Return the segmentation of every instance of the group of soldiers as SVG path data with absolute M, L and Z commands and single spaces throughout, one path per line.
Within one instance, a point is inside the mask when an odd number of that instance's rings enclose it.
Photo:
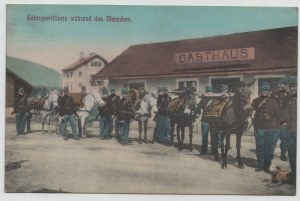
M 130 126 L 130 122 L 133 117 L 133 112 L 131 104 L 128 98 L 128 90 L 124 88 L 121 92 L 123 98 L 121 98 L 115 94 L 115 90 L 111 88 L 111 93 L 109 96 L 107 88 L 102 88 L 101 92 L 102 96 L 103 104 L 98 105 L 99 116 L 100 128 L 99 136 L 101 140 L 110 139 L 111 135 L 113 120 L 113 115 L 117 115 L 117 137 L 121 145 L 125 145 L 129 144 L 128 137 Z M 73 97 L 69 95 L 69 90 L 66 86 L 63 91 L 64 92 L 64 96 L 58 100 L 59 110 L 59 114 L 62 120 L 60 126 L 60 132 L 65 140 L 68 140 L 66 129 L 68 121 L 71 126 L 72 131 L 73 139 L 78 140 L 77 125 L 78 114 L 74 102 Z M 114 100 L 118 106 L 117 110 L 112 109 L 113 103 Z M 86 95 L 84 87 L 82 91 L 84 95 Z
M 253 122 L 256 140 L 256 150 L 258 165 L 255 171 L 260 171 L 264 170 L 268 172 L 272 160 L 274 156 L 274 152 L 278 139 L 281 138 L 280 150 L 281 148 L 281 160 L 286 161 L 286 152 L 287 150 L 292 173 L 292 177 L 296 182 L 296 148 L 297 126 L 297 77 L 291 76 L 289 79 L 283 78 L 278 81 L 278 93 L 272 93 L 270 84 L 266 82 L 262 82 L 260 86 L 261 91 L 261 95 L 257 98 L 253 100 L 252 105 L 255 111 Z
M 275 93 L 271 89 L 271 85 L 267 82 L 260 82 L 260 95 L 252 101 L 251 106 L 252 112 L 250 113 L 254 129 L 256 144 L 257 166 L 255 171 L 264 171 L 268 173 L 271 171 L 269 170 L 276 146 L 279 139 L 281 140 L 280 147 L 281 152 L 280 159 L 283 161 L 287 161 L 286 153 L 287 151 L 292 174 L 292 183 L 295 183 L 296 173 L 296 154 L 297 120 L 297 77 L 291 76 L 289 79 L 285 78 L 280 79 L 277 84 L 277 89 Z M 200 154 L 206 154 L 208 147 L 208 135 L 212 128 L 210 128 L 209 121 L 204 114 L 202 116 L 201 122 L 202 142 L 202 149 Z M 212 88 L 208 85 L 205 89 L 205 96 L 203 96 L 199 104 L 199 107 L 205 115 L 207 107 L 206 107 L 211 98 Z M 222 83 L 221 90 L 222 93 L 228 94 L 228 86 Z M 219 139 L 219 145 L 215 145 L 212 143 L 211 148 L 213 153 L 218 147 L 223 139 Z M 246 97 L 250 99 L 250 91 L 244 93 Z M 216 142 L 215 136 L 211 135 L 212 139 L 211 142 Z
M 280 137 L 281 160 L 286 161 L 286 151 L 288 155 L 293 177 L 296 178 L 296 145 L 297 123 L 297 77 L 292 76 L 288 79 L 282 78 L 278 83 L 278 92 L 275 93 L 271 91 L 271 85 L 266 82 L 260 83 L 260 96 L 254 99 L 251 104 L 254 112 L 253 124 L 255 133 L 256 144 L 257 166 L 256 171 L 268 171 L 274 156 L 274 151 L 278 140 Z M 129 136 L 130 123 L 134 116 L 133 106 L 128 97 L 128 89 L 124 88 L 121 91 L 122 97 L 117 96 L 114 89 L 110 90 L 112 94 L 108 95 L 108 91 L 105 87 L 102 91 L 102 98 L 106 104 L 99 106 L 100 136 L 102 140 L 111 138 L 113 119 L 115 120 L 116 127 L 115 131 L 120 144 L 125 145 L 129 144 L 128 136 Z M 165 87 L 158 88 L 157 106 L 158 110 L 154 119 L 156 123 L 152 142 L 156 141 L 160 143 L 168 142 L 170 138 L 170 116 L 168 110 L 168 106 L 172 99 L 167 92 L 169 90 Z M 66 86 L 63 90 L 63 96 L 60 96 L 58 101 L 61 120 L 60 130 L 65 140 L 68 140 L 66 130 L 68 121 L 71 126 L 73 138 L 78 141 L 76 110 L 73 99 L 69 94 L 69 90 Z M 24 134 L 28 111 L 26 107 L 27 101 L 24 93 L 24 89 L 20 88 L 15 99 L 14 110 L 16 114 L 16 125 L 17 135 Z M 203 116 L 201 120 L 202 146 L 201 154 L 206 154 L 208 147 L 208 136 L 210 129 L 208 122 Z M 202 97 L 198 107 L 204 113 L 209 99 Z M 183 92 L 189 94 L 194 93 L 194 87 L 184 87 Z M 228 85 L 222 84 L 221 89 L 222 93 L 228 94 Z M 205 89 L 206 94 L 212 93 L 212 88 L 208 85 Z M 116 108 L 111 108 L 113 104 L 114 101 Z M 212 150 L 219 148 L 211 146 Z

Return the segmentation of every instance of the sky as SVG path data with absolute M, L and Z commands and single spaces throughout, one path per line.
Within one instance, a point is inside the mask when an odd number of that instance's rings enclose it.
M 204 37 L 236 33 L 298 25 L 298 12 L 297 8 L 285 7 L 248 7 L 172 6 L 116 6 L 94 5 L 7 5 L 6 14 L 6 55 L 28 60 L 50 67 L 58 71 L 79 59 L 79 52 L 84 52 L 86 56 L 90 53 L 94 52 L 100 55 L 109 62 L 126 50 L 130 45 L 139 44 L 161 42 Z M 52 16 L 67 17 L 67 21 L 43 21 L 34 21 L 27 18 L 34 16 Z M 131 22 L 116 22 L 114 23 L 106 21 L 106 16 L 130 18 Z M 72 17 L 87 17 L 91 16 L 91 22 L 75 21 L 71 21 Z M 103 18 L 103 22 L 94 22 L 95 16 Z

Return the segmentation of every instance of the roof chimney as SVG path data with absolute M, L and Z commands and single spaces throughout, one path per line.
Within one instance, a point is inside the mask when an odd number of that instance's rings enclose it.
M 80 56 L 79 54 L 80 58 L 80 59 L 84 58 L 84 52 L 80 52 Z

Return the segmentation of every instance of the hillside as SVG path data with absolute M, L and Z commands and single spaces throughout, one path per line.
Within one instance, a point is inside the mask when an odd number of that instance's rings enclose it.
M 10 69 L 12 71 L 20 77 L 29 83 L 34 86 L 56 87 L 61 87 L 62 85 L 62 81 L 61 74 L 58 72 L 45 66 L 26 60 L 21 59 L 13 57 L 7 56 L 6 59 L 6 68 Z

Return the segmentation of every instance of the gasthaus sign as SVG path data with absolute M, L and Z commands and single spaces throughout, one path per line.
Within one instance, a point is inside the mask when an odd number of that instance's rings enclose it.
M 216 62 L 225 61 L 244 60 L 248 60 L 255 59 L 255 48 L 253 47 L 249 47 L 247 48 L 227 49 L 221 50 L 217 50 L 198 52 L 193 52 L 181 53 L 175 54 L 175 62 L 179 64 L 197 63 L 204 62 Z

